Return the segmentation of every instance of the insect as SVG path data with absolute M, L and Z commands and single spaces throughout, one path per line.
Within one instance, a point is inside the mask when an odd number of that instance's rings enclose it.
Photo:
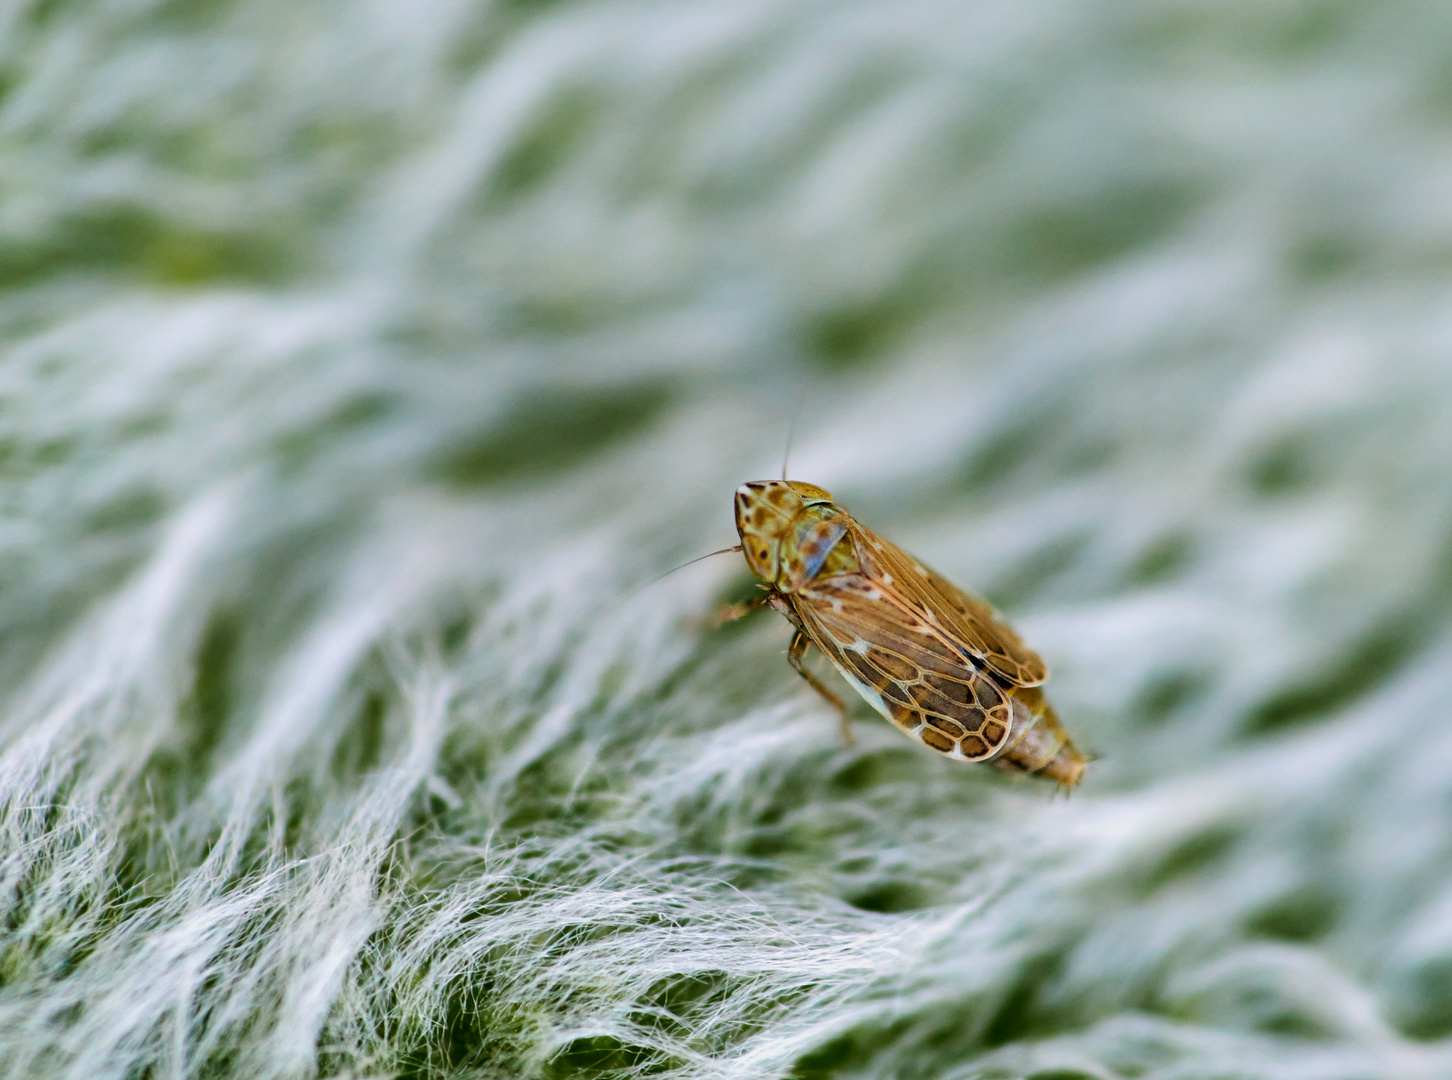
M 918 742 L 956 761 L 987 762 L 1006 771 L 1036 774 L 1069 788 L 1078 784 L 1087 761 L 1073 745 L 1040 688 L 1048 676 L 1047 666 L 985 602 L 968 594 L 853 519 L 824 489 L 802 482 L 781 480 L 745 483 L 735 493 L 735 521 L 748 567 L 765 585 L 760 601 L 784 615 L 796 629 L 787 656 L 792 667 L 840 713 L 845 740 L 852 743 L 847 706 L 802 663 L 807 650 L 814 644 L 852 686 L 879 713 Z M 738 606 L 727 617 L 738 617 L 750 608 Z

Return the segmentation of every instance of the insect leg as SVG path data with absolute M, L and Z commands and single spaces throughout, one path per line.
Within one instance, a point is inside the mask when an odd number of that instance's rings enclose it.
M 844 742 L 850 747 L 856 744 L 850 725 L 849 711 L 844 702 L 804 666 L 803 658 L 811 643 L 809 636 L 803 630 L 798 630 L 792 640 L 788 653 L 788 660 L 791 665 L 811 686 L 815 691 L 829 702 L 837 711 L 839 715 Z
M 745 603 L 729 603 L 717 610 L 711 617 L 707 624 L 713 629 L 718 629 L 726 623 L 737 621 L 767 603 L 768 595 L 765 593 Z

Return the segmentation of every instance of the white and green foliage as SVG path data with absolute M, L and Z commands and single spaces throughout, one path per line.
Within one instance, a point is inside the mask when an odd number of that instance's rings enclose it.
M 1446 193 L 1452 12 L 1436 2 L 982 0 L 334 4 L 293 0 L 14 0 L 0 7 L 0 1078 L 466 1077 L 1341 1078 L 1438 1076 L 1452 1071 L 1452 726 L 1448 725 L 1452 415 Z M 709 611 L 749 587 L 738 559 L 704 563 L 639 590 L 668 566 L 732 541 L 731 490 L 775 473 L 795 408 L 794 475 L 829 487 L 858 517 L 1000 605 L 1055 669 L 1051 695 L 1078 744 L 1101 753 L 1072 799 L 934 758 L 863 712 L 855 750 L 783 661 L 787 629 L 764 617 L 709 632 Z

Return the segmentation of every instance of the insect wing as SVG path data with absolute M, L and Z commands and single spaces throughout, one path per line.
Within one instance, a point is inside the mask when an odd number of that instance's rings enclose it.
M 853 521 L 852 528 L 858 556 L 866 576 L 897 594 L 934 624 L 1007 681 L 1021 687 L 1038 686 L 1048 679 L 1048 666 L 999 617 L 988 603 L 962 590 L 896 546 Z
M 992 757 L 1002 746 L 1010 733 L 1010 707 L 1003 690 L 984 674 L 976 671 L 951 639 L 890 588 L 858 572 L 815 580 L 792 597 L 795 609 L 809 635 L 854 687 L 883 715 L 915 739 L 946 756 L 972 761 Z

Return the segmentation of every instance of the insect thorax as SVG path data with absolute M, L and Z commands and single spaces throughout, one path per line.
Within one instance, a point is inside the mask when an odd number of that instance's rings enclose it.
M 848 528 L 849 516 L 831 502 L 830 492 L 801 482 L 769 481 L 745 484 L 736 492 L 736 521 L 748 565 L 757 576 L 781 592 L 792 593 L 814 578 L 856 572 L 860 569 Z

